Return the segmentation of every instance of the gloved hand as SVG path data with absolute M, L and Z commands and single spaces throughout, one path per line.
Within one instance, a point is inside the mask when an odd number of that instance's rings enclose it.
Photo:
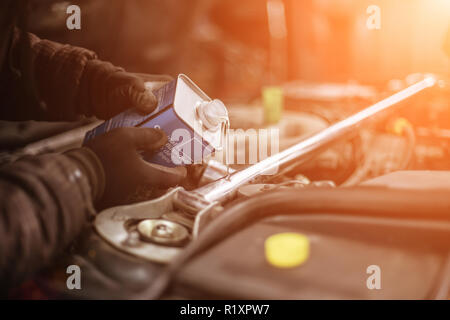
M 180 183 L 186 177 L 186 170 L 184 167 L 172 168 L 167 168 L 153 165 L 143 160 L 138 151 L 144 151 L 149 152 L 157 150 L 167 142 L 167 137 L 162 130 L 150 128 L 143 128 L 130 127 L 126 128 L 118 128 L 88 141 L 85 146 L 91 149 L 99 158 L 103 166 L 105 174 L 105 188 L 103 196 L 97 207 L 103 208 L 126 203 L 138 189 L 149 188 L 169 187 Z
M 157 107 L 157 100 L 153 93 L 145 88 L 144 81 L 142 78 L 134 74 L 126 72 L 121 68 L 115 66 L 110 63 L 94 59 L 87 62 L 80 81 L 80 88 L 78 96 L 79 113 L 87 115 L 94 115 L 98 118 L 103 119 L 108 119 L 125 110 L 133 107 L 144 114 L 152 112 Z

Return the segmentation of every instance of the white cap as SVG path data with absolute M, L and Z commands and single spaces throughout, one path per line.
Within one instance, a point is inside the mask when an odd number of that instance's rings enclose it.
M 206 129 L 210 130 L 213 129 L 218 129 L 220 124 L 226 119 L 228 119 L 228 113 L 226 107 L 219 99 L 215 99 L 211 101 L 205 101 L 201 103 L 197 106 L 197 115 L 202 122 Z

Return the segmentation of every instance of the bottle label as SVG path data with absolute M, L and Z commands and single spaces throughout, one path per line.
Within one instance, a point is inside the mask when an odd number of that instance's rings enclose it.
M 168 137 L 168 143 L 155 153 L 151 154 L 141 153 L 146 161 L 168 167 L 173 167 L 202 162 L 203 158 L 214 152 L 214 148 L 181 119 L 177 115 L 173 107 L 176 92 L 177 82 L 178 81 L 174 80 L 153 92 L 158 100 L 158 106 L 151 114 L 143 115 L 139 113 L 133 108 L 119 114 L 86 133 L 84 142 L 112 130 L 116 128 L 125 127 L 141 127 L 158 128 L 164 131 Z

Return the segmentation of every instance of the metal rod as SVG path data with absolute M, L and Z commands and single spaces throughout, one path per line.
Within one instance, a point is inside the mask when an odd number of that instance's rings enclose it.
M 233 194 L 238 187 L 249 182 L 265 173 L 278 168 L 280 166 L 295 160 L 300 162 L 321 151 L 332 142 L 352 132 L 367 120 L 427 88 L 434 86 L 436 81 L 433 77 L 429 76 L 423 80 L 379 102 L 341 121 L 334 124 L 318 133 L 279 153 L 263 160 L 243 170 L 235 172 L 227 177 L 199 188 L 193 191 L 198 196 L 206 203 L 219 202 L 223 201 Z

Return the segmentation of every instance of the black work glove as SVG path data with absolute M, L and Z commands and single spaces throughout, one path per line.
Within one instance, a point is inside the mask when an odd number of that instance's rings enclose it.
M 100 119 L 108 119 L 125 110 L 133 107 L 144 114 L 152 112 L 157 107 L 157 100 L 153 93 L 145 88 L 144 80 L 140 77 L 134 74 L 126 72 L 121 68 L 115 66 L 108 62 L 97 60 L 89 60 L 86 64 L 80 82 L 78 97 L 78 103 L 79 113 L 84 114 L 88 116 L 93 115 Z
M 103 166 L 105 174 L 105 187 L 103 196 L 97 206 L 103 208 L 126 203 L 135 192 L 144 188 L 167 188 L 180 183 L 186 177 L 186 171 L 184 167 L 172 168 L 168 168 L 151 164 L 142 159 L 138 151 L 144 151 L 149 152 L 157 150 L 167 142 L 167 137 L 162 130 L 150 128 L 143 128 L 129 127 L 127 128 L 118 128 L 88 141 L 85 146 L 91 149 L 99 158 Z

